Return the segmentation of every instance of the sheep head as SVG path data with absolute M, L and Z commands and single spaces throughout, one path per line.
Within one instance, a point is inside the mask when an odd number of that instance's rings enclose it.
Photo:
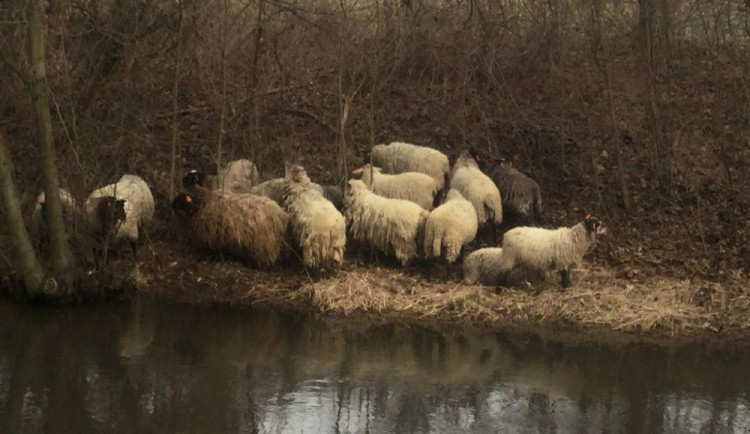
M 468 155 L 475 160 L 480 168 L 483 170 L 487 167 L 487 159 L 484 158 L 482 153 L 477 147 L 473 146 L 467 150 Z M 461 156 L 464 156 L 464 153 L 462 151 Z
M 171 207 L 176 214 L 183 214 L 192 217 L 198 210 L 200 206 L 200 202 L 199 199 L 186 193 L 181 193 L 171 202 Z
M 350 179 L 347 183 L 345 193 L 344 191 L 345 196 L 349 196 L 353 194 L 360 190 L 367 190 L 367 188 L 363 181 L 356 179 Z
M 356 179 L 362 179 L 366 184 L 369 183 L 372 178 L 373 174 L 381 174 L 381 169 L 370 164 L 366 164 L 361 167 L 352 171 L 352 176 Z
M 305 169 L 302 166 L 294 164 L 285 164 L 285 180 L 298 183 L 310 182 L 310 180 Z
M 602 235 L 606 233 L 607 229 L 605 225 L 596 217 L 589 214 L 586 214 L 584 218 L 584 225 L 589 235 Z
M 126 199 L 117 199 L 113 196 L 104 196 L 99 202 L 96 209 L 96 213 L 102 225 L 101 230 L 104 233 L 108 232 L 113 227 L 122 222 L 126 221 L 125 203 Z
M 202 171 L 194 170 L 190 170 L 182 179 L 183 188 L 187 188 L 197 186 L 204 186 L 206 179 L 206 175 Z

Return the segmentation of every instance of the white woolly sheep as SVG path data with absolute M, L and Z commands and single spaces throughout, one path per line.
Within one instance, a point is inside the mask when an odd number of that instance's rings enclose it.
M 31 219 L 30 230 L 30 235 L 38 250 L 48 241 L 49 235 L 44 214 L 45 202 L 45 193 L 43 192 L 37 196 L 36 203 Z M 63 219 L 69 239 L 75 229 L 78 216 L 78 209 L 76 201 L 67 190 L 60 188 L 59 192 L 63 213 Z
M 463 150 L 456 161 L 450 174 L 450 188 L 458 190 L 466 200 L 472 203 L 477 213 L 477 217 L 480 229 L 488 228 L 492 230 L 494 242 L 496 228 L 502 221 L 503 217 L 500 191 L 493 181 L 479 169 L 477 163 L 467 150 Z M 476 237 L 477 243 L 480 237 Z
M 281 203 L 281 199 L 284 193 L 285 183 L 286 182 L 284 178 L 273 178 L 275 179 L 268 180 L 254 186 L 249 190 L 249 193 L 264 196 L 269 198 L 280 204 Z
M 394 199 L 400 199 L 412 201 L 428 211 L 433 209 L 435 198 L 440 188 L 438 184 L 431 176 L 418 172 L 405 172 L 397 174 L 383 174 L 381 168 L 366 164 L 360 168 L 353 171 L 353 175 L 360 178 L 368 187 L 372 192 L 381 196 Z
M 249 193 L 265 196 L 281 204 L 281 199 L 284 193 L 285 185 L 285 178 L 276 178 L 262 182 L 252 187 L 249 191 Z M 340 187 L 335 185 L 322 185 L 312 182 L 312 187 L 321 193 L 323 197 L 333 203 L 338 210 L 341 210 L 343 205 L 343 193 Z
M 375 145 L 366 157 L 365 163 L 371 162 L 374 166 L 382 168 L 385 173 L 397 174 L 407 172 L 419 172 L 431 176 L 438 184 L 438 188 L 442 189 L 446 182 L 450 169 L 450 164 L 447 156 L 436 149 L 400 142 L 393 142 L 387 145 L 383 144 Z
M 491 286 L 496 286 L 499 282 L 500 273 L 499 268 L 502 252 L 502 248 L 492 247 L 475 250 L 464 258 L 462 266 L 465 284 L 479 284 Z
M 201 171 L 197 170 L 191 170 L 184 176 L 182 182 L 184 188 L 189 189 L 194 186 L 198 185 L 210 189 L 223 189 L 233 193 L 247 193 L 251 188 L 259 183 L 259 174 L 256 165 L 251 161 L 247 159 L 239 159 L 228 163 L 216 176 L 206 175 Z
M 353 179 L 348 181 L 348 185 L 344 197 L 344 211 L 352 236 L 356 240 L 368 243 L 374 246 L 384 253 L 395 256 L 404 266 L 418 256 L 418 246 L 424 235 L 424 225 L 429 213 L 417 204 L 407 200 L 385 198 L 369 191 L 363 181 Z
M 425 224 L 424 247 L 425 257 L 443 258 L 449 264 L 454 263 L 462 253 L 464 247 L 473 241 L 478 229 L 478 222 L 476 212 L 472 204 L 468 201 L 455 189 L 451 189 L 447 194 L 445 202 L 430 213 Z
M 500 272 L 499 268 L 502 254 L 502 248 L 496 247 L 489 247 L 473 251 L 464 258 L 462 266 L 464 277 L 464 283 L 471 285 L 476 284 L 488 286 L 498 287 L 500 283 Z M 540 281 L 544 279 L 547 274 L 537 272 L 531 273 L 523 270 L 518 267 L 505 276 L 503 283 L 507 286 L 517 286 L 521 284 L 528 284 Z
M 109 231 L 115 228 L 113 241 L 127 240 L 136 255 L 136 243 L 140 240 L 139 231 L 152 221 L 154 213 L 154 200 L 150 188 L 139 176 L 125 174 L 116 183 L 105 186 L 93 191 L 89 196 L 85 204 L 85 215 L 87 226 L 92 233 L 101 236 L 106 236 Z
M 518 226 L 540 226 L 542 222 L 542 200 L 540 188 L 536 181 L 514 168 L 511 162 L 501 158 L 495 164 L 491 172 L 491 178 L 499 188 L 502 198 L 504 227 L 510 228 Z
M 185 193 L 178 195 L 173 201 L 171 205 L 176 212 L 183 212 L 189 216 L 192 232 L 200 243 L 213 250 L 228 254 L 258 268 L 267 269 L 274 265 L 282 255 L 284 249 L 288 218 L 287 213 L 275 202 L 267 197 L 245 193 L 232 193 L 228 191 L 216 190 L 208 193 L 204 198 L 195 197 Z
M 570 270 L 575 266 L 581 263 L 583 256 L 591 245 L 595 243 L 598 235 L 606 233 L 606 229 L 598 218 L 587 215 L 583 221 L 571 227 L 562 227 L 554 230 L 532 227 L 520 227 L 512 229 L 504 234 L 502 247 L 503 251 L 498 269 L 501 279 L 516 267 L 520 267 L 526 272 L 542 273 L 552 269 L 560 272 L 562 289 L 570 286 Z
M 288 212 L 291 231 L 295 241 L 302 251 L 303 264 L 317 273 L 324 270 L 330 270 L 342 264 L 346 242 L 346 226 L 344 218 L 331 202 L 323 197 L 320 191 L 314 187 L 305 170 L 300 166 L 296 165 L 287 168 L 286 182 L 284 193 L 281 200 L 284 209 Z

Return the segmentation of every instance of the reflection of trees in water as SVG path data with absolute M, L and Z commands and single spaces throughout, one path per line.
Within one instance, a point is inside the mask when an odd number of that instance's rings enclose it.
M 676 350 L 669 354 L 640 345 L 616 349 L 591 345 L 560 345 L 529 336 L 474 332 L 442 334 L 386 324 L 357 331 L 301 316 L 221 309 L 201 310 L 136 302 L 133 306 L 61 309 L 49 308 L 32 309 L 0 303 L 0 415 L 8 432 L 37 432 L 59 424 L 76 431 L 199 432 L 339 431 L 404 432 L 447 431 L 495 431 L 501 425 L 536 431 L 606 430 L 613 427 L 634 431 L 741 431 L 750 425 L 747 397 L 737 394 L 750 389 L 749 379 L 739 373 L 749 357 L 741 354 L 717 357 L 692 349 Z

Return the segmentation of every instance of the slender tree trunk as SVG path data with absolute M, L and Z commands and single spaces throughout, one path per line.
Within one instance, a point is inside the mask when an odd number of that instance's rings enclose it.
M 19 197 L 12 178 L 12 164 L 4 135 L 0 132 L 0 197 L 1 215 L 5 217 L 3 223 L 8 228 L 17 259 L 19 263 L 25 288 L 30 295 L 39 295 L 42 291 L 44 272 L 34 250 L 23 222 Z
M 344 92 L 345 55 L 344 40 L 347 20 L 345 4 L 342 0 L 340 3 L 342 13 L 343 21 L 340 25 L 339 34 L 339 42 L 338 46 L 339 64 L 337 86 L 339 101 L 339 173 L 342 178 L 346 180 L 348 173 L 347 168 L 346 147 L 347 149 L 346 138 L 346 126 L 350 105 L 350 101 L 348 97 Z
M 380 15 L 380 6 L 378 0 L 375 0 L 375 21 L 376 25 L 374 43 L 374 52 L 372 56 L 371 79 L 370 101 L 368 113 L 369 135 L 369 149 L 375 146 L 376 135 L 375 130 L 376 125 L 375 112 L 375 107 L 377 91 L 380 84 L 379 79 L 379 75 L 381 50 L 380 43 L 381 39 L 380 34 L 380 24 L 382 19 Z
M 221 47 L 221 81 L 220 112 L 220 116 L 219 135 L 217 145 L 217 149 L 216 166 L 217 174 L 221 172 L 222 168 L 223 141 L 226 113 L 226 77 L 226 59 L 227 37 L 227 29 L 228 1 L 224 0 L 223 5 L 222 32 Z
M 180 14 L 178 26 L 177 43 L 175 62 L 175 67 L 173 81 L 173 99 L 172 103 L 173 107 L 172 126 L 172 133 L 170 154 L 169 189 L 169 200 L 171 201 L 175 196 L 174 188 L 176 177 L 176 169 L 177 151 L 179 139 L 178 114 L 178 97 L 182 46 L 182 40 L 183 18 L 182 10 L 180 7 Z
M 608 96 L 608 108 L 612 132 L 614 153 L 616 164 L 616 173 L 621 193 L 623 206 L 626 211 L 630 211 L 630 202 L 628 185 L 626 180 L 625 173 L 624 164 L 622 160 L 622 144 L 619 136 L 617 133 L 618 128 L 613 91 L 610 69 L 609 55 L 601 26 L 601 7 L 600 0 L 594 0 L 592 4 L 595 22 L 596 36 L 598 40 L 598 47 L 601 51 L 602 55 L 602 60 L 600 63 L 600 68 L 603 74 Z
M 250 106 L 249 111 L 249 130 L 248 134 L 249 140 L 249 148 L 247 151 L 255 161 L 256 144 L 261 143 L 260 136 L 259 125 L 260 113 L 258 101 L 258 89 L 259 83 L 258 72 L 258 68 L 261 52 L 261 45 L 263 42 L 266 0 L 259 0 L 258 5 L 252 62 L 249 81 L 250 84 L 249 95 Z
M 36 114 L 39 137 L 39 146 L 45 194 L 45 218 L 50 234 L 50 260 L 55 277 L 70 283 L 73 269 L 73 256 L 69 245 L 63 218 L 63 211 L 59 193 L 58 171 L 56 166 L 46 72 L 44 30 L 40 14 L 40 2 L 36 0 L 29 0 L 27 4 L 27 12 L 30 59 L 32 74 L 31 84 L 30 88 Z M 67 283 L 59 288 L 69 289 Z

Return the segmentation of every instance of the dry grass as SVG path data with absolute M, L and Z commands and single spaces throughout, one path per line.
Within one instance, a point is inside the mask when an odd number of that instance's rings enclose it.
M 572 329 L 607 329 L 628 334 L 667 337 L 697 335 L 708 331 L 713 333 L 737 331 L 750 332 L 750 322 L 746 314 L 750 301 L 747 285 L 736 279 L 732 291 L 718 283 L 659 278 L 643 282 L 631 282 L 616 278 L 607 270 L 583 271 L 572 289 L 560 291 L 555 280 L 544 283 L 541 292 L 512 289 L 496 295 L 491 288 L 453 283 L 432 284 L 397 270 L 365 269 L 343 272 L 336 278 L 303 285 L 316 310 L 348 316 L 361 312 L 399 320 L 428 320 L 461 325 L 479 325 L 494 328 L 516 327 L 526 329 L 543 328 L 563 324 Z
M 750 335 L 750 287 L 741 274 L 727 277 L 723 283 L 665 278 L 639 280 L 619 277 L 611 269 L 594 266 L 574 272 L 572 289 L 560 290 L 557 279 L 550 279 L 533 290 L 511 289 L 496 295 L 493 288 L 452 282 L 428 282 L 421 270 L 356 265 L 348 261 L 334 276 L 318 280 L 309 278 L 299 264 L 287 264 L 272 271 L 253 270 L 234 262 L 215 262 L 170 249 L 159 253 L 173 271 L 153 268 L 146 272 L 146 283 L 140 286 L 140 292 L 192 303 L 212 303 L 236 305 L 258 305 L 318 312 L 331 316 L 353 319 L 365 318 L 446 327 L 483 327 L 499 330 L 503 329 L 537 331 L 555 337 L 596 339 L 610 342 L 615 336 L 631 340 L 646 339 L 665 343 L 708 338 L 715 342 L 746 340 Z

